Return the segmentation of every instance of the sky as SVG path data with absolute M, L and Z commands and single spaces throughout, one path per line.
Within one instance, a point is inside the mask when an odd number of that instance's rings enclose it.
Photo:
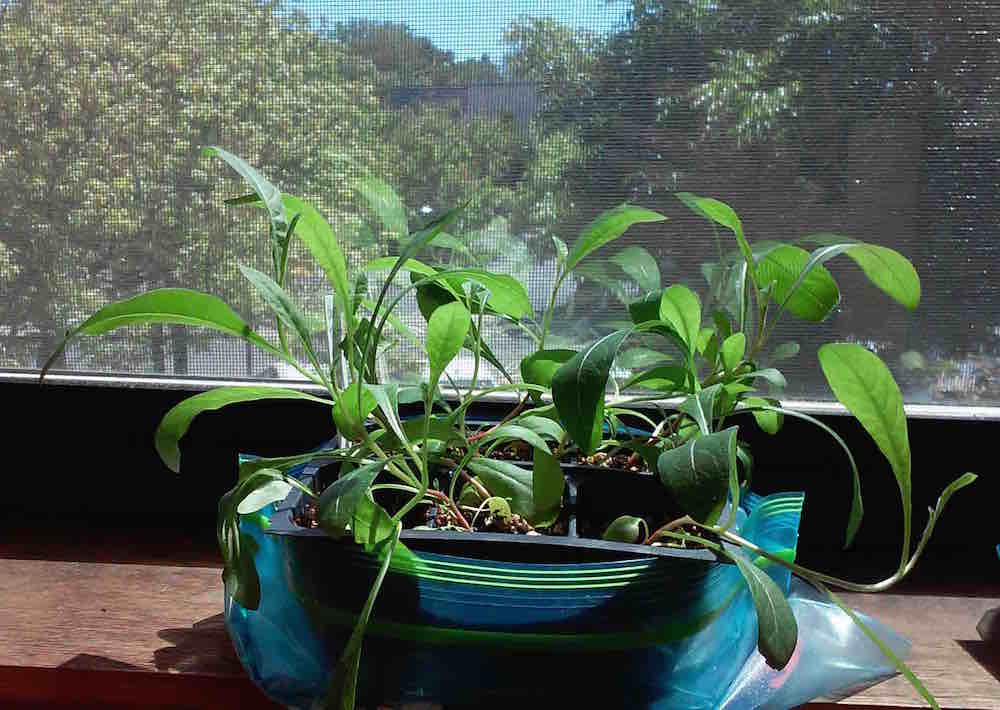
M 573 27 L 603 33 L 619 28 L 631 3 L 627 0 L 295 0 L 291 2 L 316 20 L 324 18 L 332 24 L 358 19 L 399 22 L 409 25 L 416 35 L 428 38 L 437 48 L 453 51 L 457 60 L 478 58 L 486 52 L 494 61 L 501 59 L 505 50 L 501 35 L 511 21 L 521 16 L 550 17 Z

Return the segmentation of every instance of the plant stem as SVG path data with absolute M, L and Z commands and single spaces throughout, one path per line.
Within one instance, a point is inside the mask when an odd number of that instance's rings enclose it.
M 550 296 L 549 303 L 544 314 L 542 328 L 538 344 L 538 350 L 544 349 L 545 342 L 550 328 L 556 300 L 557 294 L 565 277 L 567 272 L 560 270 Z
M 648 535 L 643 544 L 650 544 L 655 541 L 657 537 L 681 527 L 684 525 L 693 524 L 693 520 L 690 516 L 686 515 L 669 522 L 652 533 Z
M 529 397 L 525 396 L 519 403 L 498 422 L 488 429 L 476 433 L 468 437 L 469 442 L 477 441 L 488 435 L 520 414 L 523 411 Z

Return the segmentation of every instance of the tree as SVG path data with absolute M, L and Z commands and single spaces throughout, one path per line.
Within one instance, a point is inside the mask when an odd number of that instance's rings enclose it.
M 243 191 L 227 169 L 201 156 L 200 147 L 217 142 L 244 156 L 289 192 L 309 197 L 334 225 L 355 221 L 350 185 L 358 173 L 380 169 L 368 142 L 384 121 L 375 92 L 375 68 L 309 31 L 301 16 L 290 16 L 278 2 L 183 0 L 125 1 L 23 0 L 5 8 L 0 23 L 0 157 L 0 200 L 9 208 L 0 235 L 7 264 L 0 292 L 0 321 L 11 330 L 4 335 L 6 349 L 23 367 L 47 356 L 61 330 L 101 304 L 151 286 L 180 284 L 215 291 L 251 314 L 249 294 L 235 264 L 261 258 L 262 220 L 222 204 L 222 198 Z M 148 369 L 127 333 L 90 363 L 94 369 Z M 31 331 L 42 335 L 36 353 L 18 352 L 16 346 Z M 154 370 L 162 368 L 162 344 L 152 353 Z M 183 370 L 183 343 L 177 342 L 175 366 Z

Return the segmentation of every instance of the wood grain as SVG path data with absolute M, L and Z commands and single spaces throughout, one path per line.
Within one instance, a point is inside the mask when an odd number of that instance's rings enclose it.
M 86 707 L 93 701 L 94 707 L 275 708 L 251 686 L 236 658 L 222 624 L 222 590 L 218 567 L 61 561 L 38 559 L 0 559 L 0 707 Z M 844 595 L 848 603 L 905 634 L 914 642 L 910 665 L 945 708 L 977 710 L 1000 709 L 1000 646 L 982 641 L 975 627 L 989 610 L 1000 606 L 1000 598 L 981 596 L 937 596 L 925 594 L 887 594 L 879 595 Z M 921 701 L 904 680 L 896 678 L 835 704 L 813 703 L 811 709 L 847 706 L 889 708 L 921 707 Z

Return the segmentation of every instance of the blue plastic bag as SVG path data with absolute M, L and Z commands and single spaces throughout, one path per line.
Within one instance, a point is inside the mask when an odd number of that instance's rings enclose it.
M 357 701 L 367 707 L 429 700 L 446 708 L 585 703 L 589 706 L 711 709 L 790 708 L 820 696 L 830 697 L 873 684 L 894 674 L 895 669 L 846 614 L 775 564 L 765 568 L 787 594 L 799 624 L 799 639 L 793 658 L 781 672 L 768 667 L 756 649 L 757 623 L 750 593 L 734 565 L 718 563 L 708 552 L 673 558 L 641 557 L 575 564 L 511 563 L 404 550 L 395 554 L 366 634 Z M 226 594 L 226 624 L 240 658 L 254 682 L 273 699 L 291 708 L 313 708 L 327 694 L 330 672 L 351 631 L 379 561 L 355 545 L 331 540 L 317 531 L 307 536 L 269 534 L 249 519 L 240 525 L 259 542 L 255 560 L 261 583 L 261 605 L 256 611 L 244 609 Z M 763 498 L 749 494 L 736 512 L 733 529 L 768 552 L 794 557 L 802 500 L 801 494 L 778 494 Z M 899 657 L 905 657 L 910 645 L 889 629 L 868 620 Z M 269 505 L 264 514 L 289 515 Z

